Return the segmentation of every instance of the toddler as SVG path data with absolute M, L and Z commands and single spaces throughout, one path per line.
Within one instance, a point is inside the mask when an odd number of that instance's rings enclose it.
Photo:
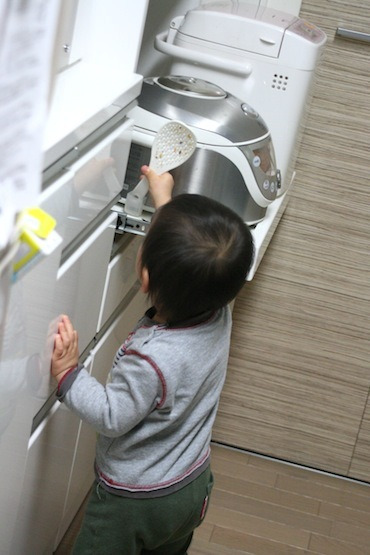
M 78 362 L 78 335 L 67 316 L 63 316 L 55 340 L 51 371 L 58 382 L 57 397 L 98 432 L 95 463 L 96 483 L 92 489 L 81 530 L 72 553 L 93 555 L 186 554 L 194 531 L 204 518 L 213 482 L 210 466 L 210 445 L 212 428 L 227 368 L 231 328 L 231 314 L 228 305 L 242 288 L 253 258 L 253 243 L 250 231 L 238 215 L 220 203 L 200 195 L 184 194 L 171 199 L 173 180 L 169 173 L 158 176 L 146 165 L 141 170 L 149 181 L 149 189 L 157 209 L 138 257 L 137 265 L 142 291 L 148 295 L 152 305 L 120 348 L 116 354 L 107 384 L 101 386 Z

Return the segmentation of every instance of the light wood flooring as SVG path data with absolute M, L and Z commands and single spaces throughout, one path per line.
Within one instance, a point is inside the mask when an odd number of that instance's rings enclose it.
M 196 531 L 189 555 L 235 555 L 239 554 L 270 555 L 370 555 L 370 485 L 311 470 L 214 444 L 212 448 L 212 465 L 215 481 L 210 506 L 204 522 Z M 81 509 L 54 555 L 68 555 L 81 522 L 83 510 Z

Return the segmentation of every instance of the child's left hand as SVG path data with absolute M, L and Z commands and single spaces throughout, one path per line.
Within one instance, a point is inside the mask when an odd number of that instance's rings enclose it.
M 58 327 L 58 332 L 55 337 L 54 349 L 53 351 L 51 365 L 51 373 L 57 380 L 59 382 L 68 370 L 75 367 L 78 363 L 79 354 L 78 347 L 78 335 L 76 330 L 74 330 L 73 326 L 68 316 L 63 315 Z

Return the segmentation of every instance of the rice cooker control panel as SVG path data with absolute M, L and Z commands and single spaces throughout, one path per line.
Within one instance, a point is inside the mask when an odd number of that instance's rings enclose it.
M 258 186 L 264 197 L 270 201 L 274 201 L 281 186 L 281 178 L 279 170 L 276 167 L 275 157 L 272 143 L 270 138 L 267 138 L 262 141 L 242 146 L 240 148 L 247 159 L 252 170 Z

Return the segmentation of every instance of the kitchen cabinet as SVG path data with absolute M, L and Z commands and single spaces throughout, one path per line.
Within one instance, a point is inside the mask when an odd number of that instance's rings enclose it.
M 140 94 L 142 79 L 141 75 L 136 73 L 137 61 L 148 4 L 148 0 L 138 0 L 128 3 L 117 0 L 108 0 L 102 3 L 98 0 L 65 0 L 60 2 L 61 12 L 52 65 L 55 73 L 52 85 L 50 105 L 44 137 L 44 167 L 48 167 L 76 145 L 83 138 L 105 123 L 109 117 L 128 105 Z M 75 17 L 69 17 L 69 13 L 75 11 Z M 68 59 L 61 61 L 60 57 Z
M 368 2 L 364 0 L 349 5 L 344 1 L 303 0 L 300 15 L 323 29 L 329 37 L 318 72 L 313 99 L 298 158 L 296 180 L 284 215 L 253 281 L 245 286 L 235 303 L 232 341 L 228 373 L 214 429 L 213 440 L 293 462 L 370 482 L 369 367 L 370 354 L 369 331 L 370 266 L 368 253 L 370 208 L 368 138 L 370 133 L 368 92 L 370 84 L 368 44 L 335 38 L 337 26 L 368 32 Z
M 3 552 L 13 555 L 19 555 L 28 553 L 51 554 L 55 545 L 56 533 L 63 514 L 65 497 L 79 429 L 79 421 L 74 414 L 56 400 L 48 415 L 32 435 L 29 441 L 27 463 L 22 492 L 22 497 L 18 512 L 16 530 L 9 551 Z
M 107 295 L 104 290 L 113 245 L 117 215 L 110 210 L 120 195 L 130 147 L 133 122 L 127 116 L 141 90 L 142 76 L 136 73 L 137 59 L 149 0 L 139 0 L 131 5 L 114 0 L 102 3 L 97 0 L 69 0 L 61 3 L 61 22 L 73 15 L 66 35 L 62 33 L 56 40 L 53 66 L 62 70 L 53 76 L 43 149 L 43 182 L 38 204 L 56 219 L 56 229 L 63 241 L 51 255 L 37 262 L 13 285 L 1 275 L 0 318 L 0 383 L 0 440 L 2 451 L 2 475 L 7 477 L 0 488 L 0 552 L 5 555 L 52 552 L 61 524 L 74 516 L 69 512 L 82 502 L 86 490 L 73 487 L 81 475 L 80 460 L 92 464 L 93 454 L 84 450 L 88 440 L 79 419 L 54 399 L 55 382 L 50 375 L 50 360 L 59 313 L 69 313 L 79 330 L 81 354 L 86 359 L 100 338 L 98 331 L 112 315 L 103 311 Z M 115 307 L 128 295 L 125 326 L 131 328 L 142 311 L 143 303 L 139 302 L 130 264 L 126 285 L 118 289 Z M 65 44 L 65 35 L 71 43 Z
M 0 446 L 1 450 L 0 469 L 2 477 L 0 488 L 0 553 L 6 555 L 10 552 L 13 536 L 19 533 L 17 515 L 19 507 L 26 502 L 22 490 L 22 485 L 26 472 L 26 463 L 33 417 L 48 394 L 51 380 L 50 373 L 50 359 L 52 348 L 52 333 L 49 328 L 50 321 L 54 318 L 54 298 L 56 278 L 61 252 L 61 245 L 52 254 L 42 259 L 15 283 L 8 284 L 7 295 L 7 316 L 2 323 L 0 330 Z M 44 299 L 41 306 L 39 301 L 40 298 Z

